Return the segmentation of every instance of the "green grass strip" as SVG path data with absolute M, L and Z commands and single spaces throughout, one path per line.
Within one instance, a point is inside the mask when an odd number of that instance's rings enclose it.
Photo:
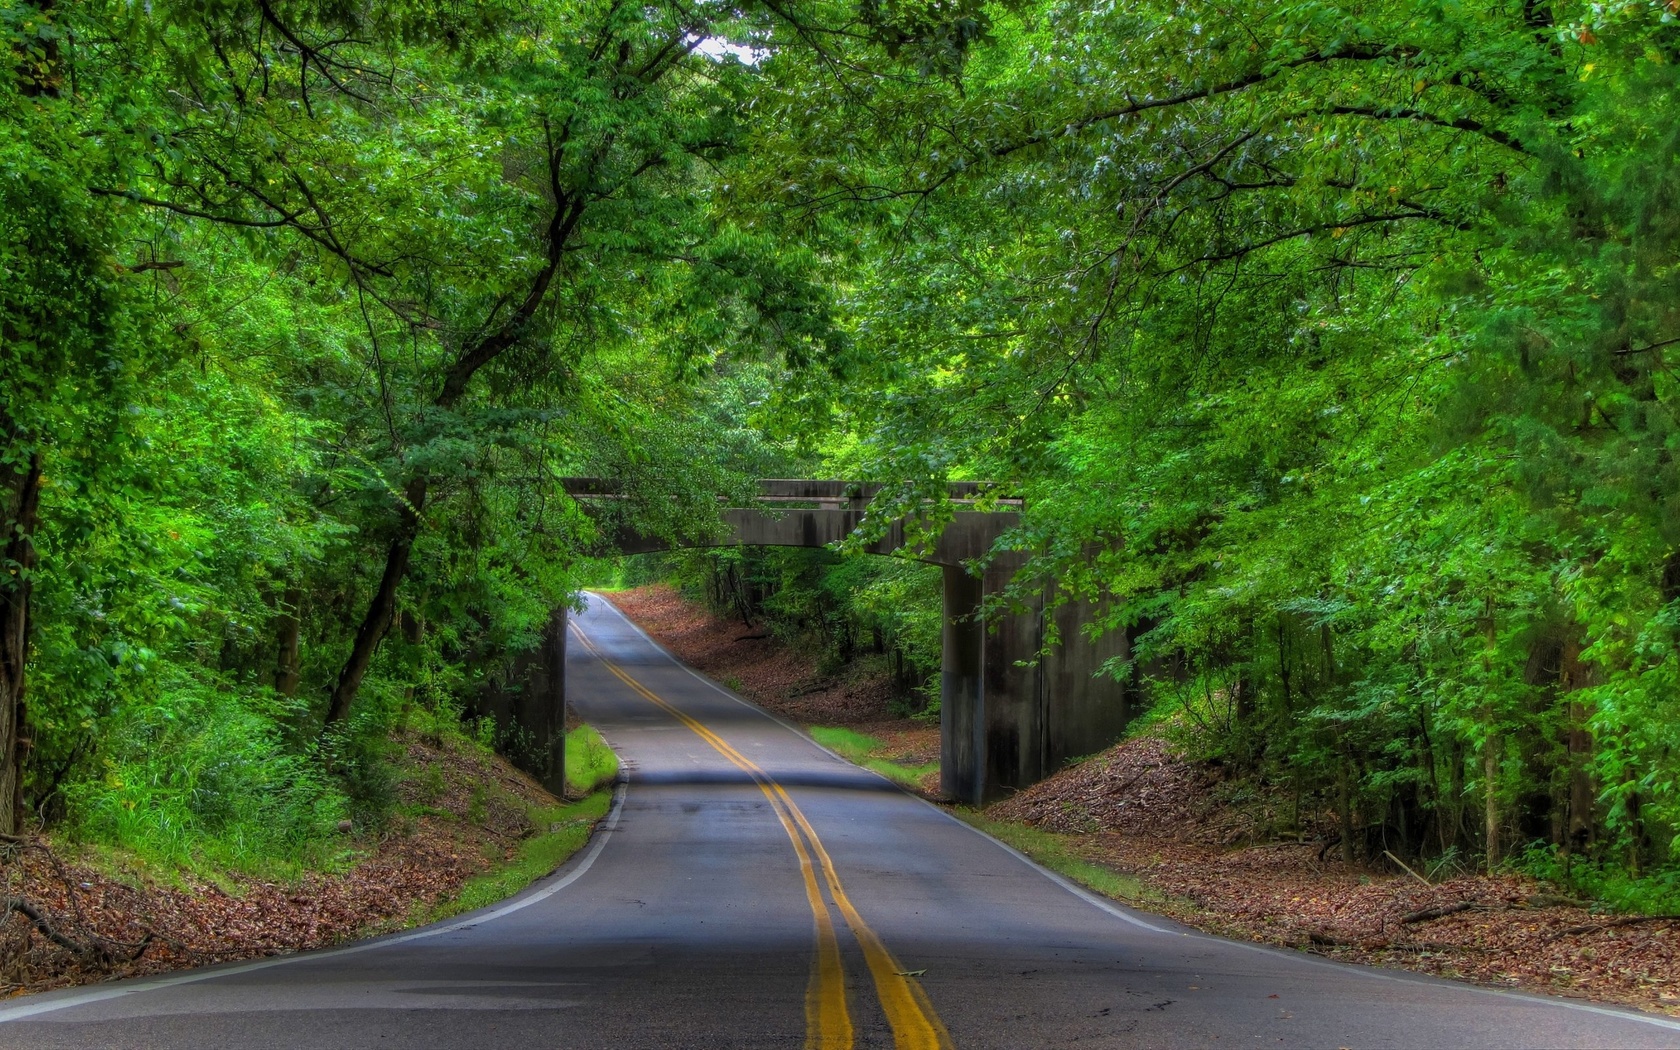
M 619 765 L 616 756 L 593 727 L 582 725 L 568 732 L 565 741 L 565 771 L 568 784 L 579 794 L 588 793 L 613 781 L 617 776 Z
M 1036 862 L 1104 896 L 1135 903 L 1160 899 L 1159 895 L 1147 889 L 1141 880 L 1080 857 L 1069 848 L 1069 837 L 1017 823 L 993 820 L 972 809 L 958 807 L 953 812 L 962 820 L 1013 847 Z
M 907 766 L 884 757 L 880 754 L 888 749 L 878 738 L 841 727 L 812 726 L 809 731 L 814 740 L 852 762 L 877 772 L 906 787 L 916 789 L 925 776 L 939 768 L 939 763 L 934 761 L 915 766 Z
M 556 870 L 586 843 L 595 824 L 608 811 L 613 793 L 609 790 L 599 790 L 580 801 L 555 807 L 535 807 L 530 812 L 531 819 L 538 827 L 547 829 L 522 843 L 514 860 L 507 865 L 469 880 L 457 896 L 438 905 L 426 919 L 434 921 L 496 903 L 522 890 L 536 880 Z

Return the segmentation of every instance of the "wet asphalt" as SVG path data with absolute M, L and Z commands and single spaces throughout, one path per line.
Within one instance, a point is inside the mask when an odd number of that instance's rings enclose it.
M 1680 1047 L 1680 1022 L 1572 1001 L 1524 996 L 1218 939 L 1085 895 L 929 804 L 827 753 L 799 733 L 675 662 L 601 598 L 592 596 L 568 652 L 568 694 L 581 717 L 599 728 L 621 757 L 625 774 L 614 809 L 587 848 L 556 873 L 504 904 L 417 931 L 337 949 L 0 1001 L 0 1047 L 488 1047 L 529 1048 L 920 1047 Z

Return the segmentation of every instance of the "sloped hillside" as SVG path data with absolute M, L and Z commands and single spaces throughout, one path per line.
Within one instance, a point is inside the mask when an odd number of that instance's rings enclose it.
M 1513 875 L 1488 877 L 1441 865 L 1422 873 L 1403 869 L 1393 857 L 1349 869 L 1334 848 L 1328 815 L 1302 814 L 1305 841 L 1265 841 L 1260 833 L 1291 800 L 1267 796 L 1262 786 L 1226 779 L 1219 767 L 1186 761 L 1161 737 L 1149 735 L 1125 741 L 985 810 L 987 820 L 1053 833 L 1067 854 L 1132 877 L 1142 889 L 1134 902 L 1213 932 L 1326 954 L 1347 960 L 1406 968 L 1508 988 L 1613 1001 L 1680 1013 L 1680 923 L 1670 916 L 1608 915 L 1529 878 Z
M 428 920 L 443 911 L 476 877 L 512 867 L 528 847 L 549 836 L 562 836 L 549 857 L 583 842 L 606 800 L 600 795 L 568 807 L 501 758 L 464 740 L 431 738 L 405 733 L 395 741 L 404 751 L 389 817 L 381 830 L 358 839 L 343 825 L 343 868 L 334 872 L 309 872 L 294 881 L 275 881 L 234 874 L 157 871 L 114 852 L 97 852 L 35 837 L 0 842 L 0 893 L 7 910 L 0 914 L 0 996 L 315 948 Z

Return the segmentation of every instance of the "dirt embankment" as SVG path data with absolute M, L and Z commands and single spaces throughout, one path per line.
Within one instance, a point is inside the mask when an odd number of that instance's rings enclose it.
M 558 805 L 560 801 L 497 756 L 409 736 L 398 741 L 406 751 L 393 819 L 375 840 L 354 841 L 346 834 L 344 848 L 365 851 L 363 859 L 339 874 L 309 873 L 293 884 L 237 876 L 215 882 L 185 874 L 169 884 L 136 865 L 125 870 L 119 858 L 95 856 L 39 838 L 0 843 L 0 962 L 0 996 L 321 947 L 405 925 L 457 894 L 469 879 L 514 856 L 519 844 L 534 832 L 528 809 Z
M 1077 855 L 1139 878 L 1150 896 L 1140 903 L 1212 932 L 1312 951 L 1345 960 L 1405 968 L 1510 988 L 1611 1001 L 1680 1014 L 1680 924 L 1658 918 L 1602 915 L 1527 878 L 1460 874 L 1434 881 L 1417 874 L 1345 866 L 1337 850 L 1319 843 L 1255 841 L 1261 818 L 1255 801 L 1227 803 L 1216 771 L 1182 760 L 1162 738 L 1145 737 L 1125 742 L 987 809 L 986 816 L 1065 834 Z
M 1592 998 L 1680 1014 L 1680 922 L 1600 914 L 1529 879 L 1514 876 L 1422 875 L 1343 865 L 1338 851 L 1319 842 L 1266 842 L 1260 829 L 1271 824 L 1282 801 L 1231 790 L 1220 770 L 1183 760 L 1163 738 L 1148 736 L 1125 742 L 985 810 L 984 817 L 1057 833 L 1070 853 L 1133 877 L 1145 888 L 1139 904 L 1211 932 L 1306 950 L 1345 960 L 1405 968 L 1508 988 Z M 839 725 L 870 733 L 927 762 L 938 756 L 938 730 L 889 716 L 885 681 L 819 680 L 814 657 L 778 643 L 741 624 L 712 617 L 667 587 L 653 586 L 612 595 L 616 604 L 676 655 L 763 706 L 803 725 Z M 1313 827 L 1310 813 L 1296 823 Z
M 939 727 L 894 715 L 889 708 L 893 695 L 892 682 L 883 669 L 861 666 L 832 677 L 819 674 L 818 654 L 780 643 L 761 627 L 749 627 L 736 620 L 715 617 L 697 604 L 688 602 L 670 585 L 656 584 L 613 593 L 609 597 L 616 606 L 678 658 L 763 707 L 796 724 L 845 727 L 880 739 L 895 761 L 914 766 L 939 758 Z

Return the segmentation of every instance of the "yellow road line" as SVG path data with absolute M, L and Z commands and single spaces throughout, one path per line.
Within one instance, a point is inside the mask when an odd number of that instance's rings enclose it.
M 920 983 L 905 975 L 903 967 L 858 913 L 843 889 L 831 858 L 802 813 L 792 802 L 783 788 L 772 780 L 772 786 L 788 805 L 795 820 L 805 832 L 823 867 L 831 893 L 862 948 L 884 1010 L 894 1033 L 896 1046 L 901 1050 L 941 1050 L 952 1046 L 951 1040 Z
M 903 973 L 903 967 L 863 919 L 845 892 L 834 863 L 810 823 L 783 787 L 763 770 L 703 724 L 651 692 L 597 649 L 574 624 L 574 633 L 609 671 L 639 694 L 678 719 L 732 763 L 750 775 L 770 801 L 793 841 L 807 877 L 807 894 L 816 913 L 821 901 L 809 872 L 810 862 L 805 847 L 787 823 L 790 816 L 804 833 L 821 864 L 830 893 L 860 945 L 899 1050 L 944 1050 L 953 1044 L 921 985 Z M 821 946 L 821 927 L 829 919 L 825 904 L 820 909 L 818 970 L 824 969 L 826 952 Z M 808 1028 L 808 1046 L 829 1046 L 813 1040 L 817 1033 Z M 838 1045 L 850 1046 L 851 1030 L 849 1018 L 845 1020 L 846 1042 Z M 807 991 L 807 1017 L 811 1017 L 812 993 Z M 817 973 L 813 974 L 812 991 L 818 987 Z
M 844 968 L 831 914 L 822 898 L 811 857 L 798 831 L 760 770 L 729 750 L 708 729 L 655 695 L 605 657 L 573 624 L 578 640 L 596 656 L 606 668 L 636 692 L 677 717 L 755 781 L 788 835 L 798 858 L 807 899 L 814 918 L 817 946 L 806 994 L 807 1050 L 851 1050 L 854 1044 L 854 1032 L 847 1005 Z

